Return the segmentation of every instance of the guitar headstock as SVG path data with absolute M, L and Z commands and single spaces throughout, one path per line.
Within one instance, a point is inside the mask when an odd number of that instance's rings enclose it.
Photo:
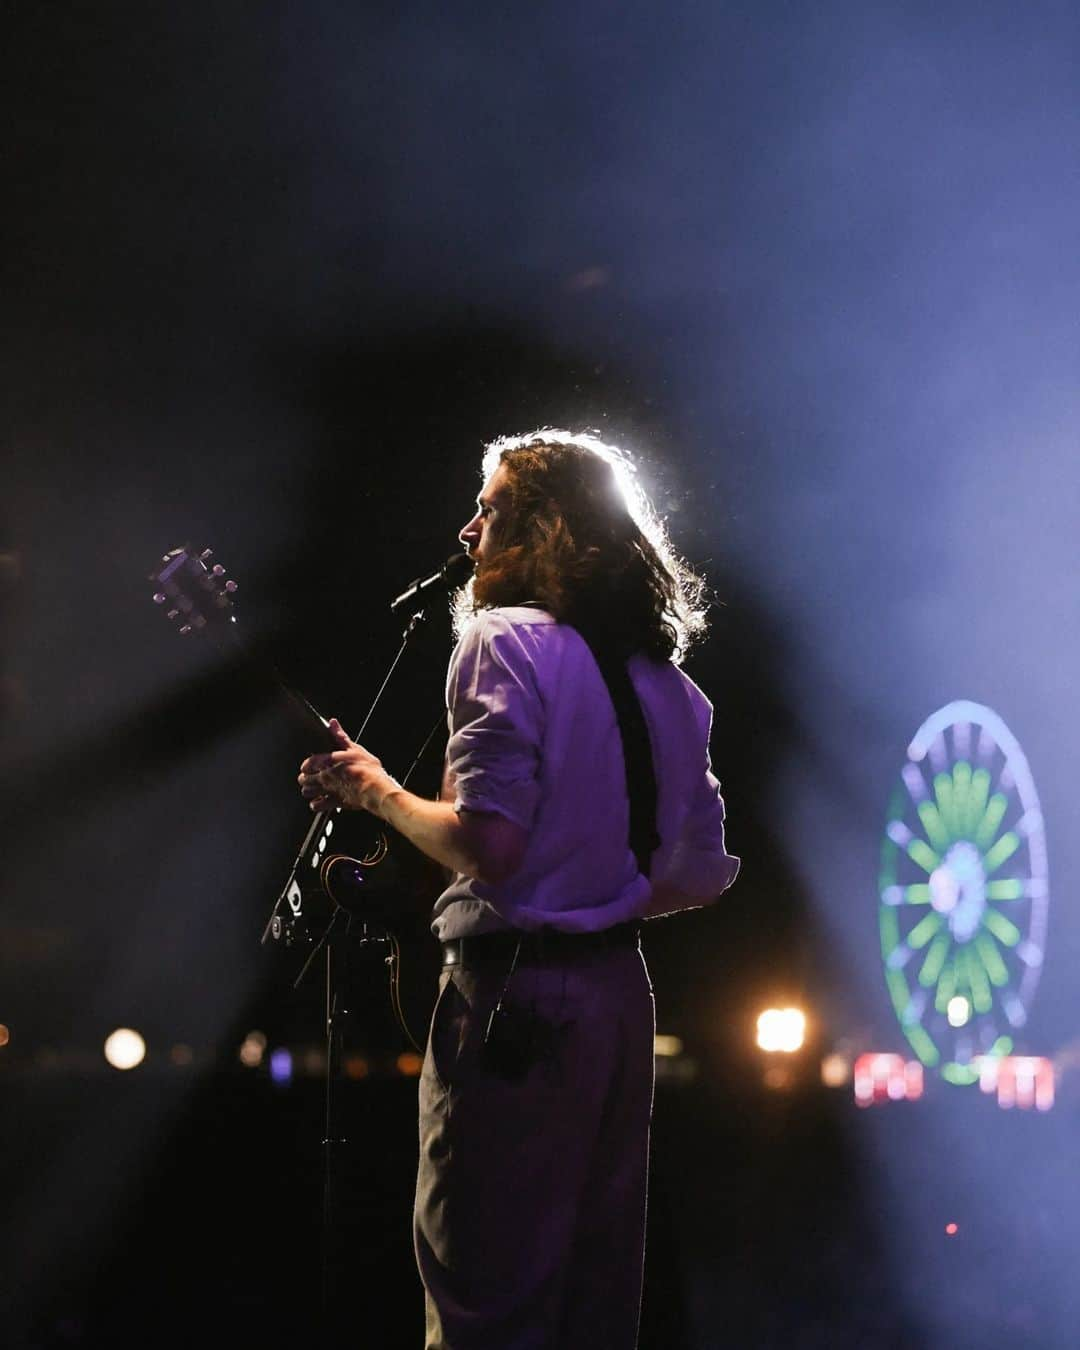
M 174 549 L 163 556 L 159 565 L 148 577 L 155 584 L 154 603 L 165 608 L 169 620 L 176 623 L 182 635 L 232 625 L 235 621 L 232 612 L 232 596 L 237 589 L 236 581 L 225 579 L 225 567 L 213 561 L 213 550 L 208 548 L 200 551 L 186 545 Z

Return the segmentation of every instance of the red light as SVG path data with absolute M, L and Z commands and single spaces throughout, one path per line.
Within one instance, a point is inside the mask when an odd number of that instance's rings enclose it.
M 1000 1058 L 984 1056 L 980 1066 L 980 1086 L 983 1092 L 991 1093 L 996 1090 L 998 1103 L 1004 1110 L 1016 1107 L 1025 1110 L 1033 1108 L 1044 1112 L 1054 1105 L 1055 1073 L 1052 1061 L 1045 1057 L 1006 1056 Z
M 854 1064 L 853 1077 L 856 1104 L 863 1107 L 890 1101 L 915 1100 L 921 1097 L 923 1089 L 923 1066 L 917 1061 L 906 1062 L 898 1054 L 868 1052 L 858 1056 Z
M 958 1231 L 958 1226 L 955 1222 L 951 1222 L 946 1225 L 945 1230 L 946 1234 L 950 1236 L 956 1235 Z

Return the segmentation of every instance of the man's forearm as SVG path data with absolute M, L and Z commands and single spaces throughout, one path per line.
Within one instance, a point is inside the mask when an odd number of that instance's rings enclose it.
M 457 872 L 476 876 L 477 859 L 470 855 L 468 834 L 452 805 L 447 802 L 426 800 L 395 784 L 379 801 L 377 814 L 430 858 Z
M 379 800 L 377 814 L 434 861 L 482 882 L 494 883 L 506 879 L 519 865 L 524 849 L 523 833 L 519 827 L 495 814 L 459 812 L 448 802 L 424 799 L 395 784 Z

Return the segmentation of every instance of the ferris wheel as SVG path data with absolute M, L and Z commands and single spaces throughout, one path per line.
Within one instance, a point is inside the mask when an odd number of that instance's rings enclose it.
M 885 979 L 900 1026 L 919 1060 L 954 1084 L 969 1084 L 979 1079 L 979 1057 L 1010 1055 L 1027 1019 L 1044 960 L 1049 896 L 1044 820 L 1026 756 L 1003 720 L 988 707 L 960 700 L 935 712 L 914 734 L 889 803 L 881 850 L 879 928 Z

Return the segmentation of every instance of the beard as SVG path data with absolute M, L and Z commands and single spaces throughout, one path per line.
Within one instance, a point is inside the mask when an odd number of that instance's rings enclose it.
M 499 602 L 491 597 L 493 593 L 498 591 L 501 574 L 497 562 L 498 554 L 493 558 L 476 559 L 473 575 L 468 585 L 471 601 L 474 608 L 483 608 Z

